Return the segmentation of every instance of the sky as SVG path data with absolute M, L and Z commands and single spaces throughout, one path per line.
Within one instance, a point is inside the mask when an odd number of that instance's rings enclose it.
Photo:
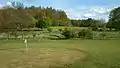
M 56 9 L 59 9 L 64 10 L 70 19 L 79 19 L 90 18 L 99 19 L 103 19 L 107 21 L 108 19 L 109 14 L 112 9 L 117 7 L 120 6 L 120 0 L 0 0 L 0 7 L 2 7 L 4 5 L 10 5 L 10 1 L 16 1 L 21 2 L 26 6 L 30 6 L 32 5 L 37 6 L 52 7 Z

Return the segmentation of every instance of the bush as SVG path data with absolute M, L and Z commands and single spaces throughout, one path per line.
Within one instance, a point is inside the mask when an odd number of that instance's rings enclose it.
M 85 35 L 86 33 L 84 29 L 78 33 L 80 39 L 81 37 L 85 38 Z
M 54 20 L 52 23 L 52 26 L 59 26 L 59 22 Z
M 13 36 L 17 39 L 20 34 L 18 33 L 20 32 L 14 31 L 16 32 L 12 32 L 9 34 Z
M 70 29 L 66 28 L 65 28 L 63 32 L 62 31 L 62 35 L 66 38 L 64 39 L 68 39 L 72 38 L 72 35 Z
M 72 38 L 78 38 L 78 32 L 76 31 L 72 31 Z
M 80 39 L 81 38 L 88 39 L 92 39 L 93 38 L 93 34 L 91 30 L 86 30 L 85 29 L 81 30 L 78 34 Z
M 70 29 L 66 28 L 62 31 L 62 35 L 66 38 L 65 39 L 77 38 L 78 37 L 78 33 L 76 32 L 74 32 Z
M 99 29 L 99 31 L 104 31 L 104 29 Z
M 100 39 L 105 39 L 105 38 L 107 35 L 105 33 L 101 33 L 100 35 Z
M 33 36 L 33 40 L 36 36 L 36 35 L 34 32 Z
M 42 20 L 39 20 L 36 24 L 37 29 L 38 28 L 43 28 L 41 29 L 46 28 L 50 25 L 48 23 Z
M 52 32 L 53 31 L 52 28 L 47 28 L 47 31 Z
M 60 29 L 59 28 L 59 32 L 62 32 L 64 30 Z
M 98 31 L 98 27 L 92 27 L 93 32 L 94 31 Z

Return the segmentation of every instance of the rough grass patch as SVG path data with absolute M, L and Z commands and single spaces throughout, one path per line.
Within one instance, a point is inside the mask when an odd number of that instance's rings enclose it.
M 65 68 L 67 65 L 71 64 L 76 60 L 80 59 L 84 57 L 84 54 L 81 52 L 75 50 L 59 48 L 55 49 L 56 48 L 40 48 L 39 50 L 29 49 L 30 50 L 26 53 L 20 53 L 16 55 L 11 52 L 7 52 L 6 50 L 6 53 L 2 53 L 1 51 L 1 55 L 6 56 L 7 56 L 5 62 L 6 62 L 3 67 L 4 68 L 42 68 L 40 67 L 44 68 L 48 68 L 53 67 L 51 68 L 58 66 L 56 67 L 61 67 Z M 10 55 L 12 55 L 11 57 L 7 57 Z

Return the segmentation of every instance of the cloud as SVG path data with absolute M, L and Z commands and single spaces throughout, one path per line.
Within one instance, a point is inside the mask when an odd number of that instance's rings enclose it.
M 85 15 L 84 13 L 84 17 L 93 17 L 97 15 L 93 13 L 86 13 Z
M 9 1 L 5 2 L 7 3 L 0 4 L 0 8 L 2 8 L 6 6 L 12 6 L 11 2 Z
M 69 18 L 74 19 L 83 19 L 88 18 L 101 19 L 105 19 L 107 22 L 109 14 L 112 9 L 116 7 L 112 6 L 114 7 L 104 6 L 79 6 L 75 8 L 73 8 L 65 9 L 65 11 L 67 14 Z
M 109 14 L 110 10 L 104 7 L 92 7 L 88 10 L 91 12 L 93 12 L 97 14 Z
M 76 19 L 85 18 L 82 12 L 80 12 L 71 8 L 70 9 L 66 9 L 64 10 L 69 18 L 74 19 Z
M 7 6 L 11 6 L 12 4 L 12 3 L 8 1 L 6 4 Z

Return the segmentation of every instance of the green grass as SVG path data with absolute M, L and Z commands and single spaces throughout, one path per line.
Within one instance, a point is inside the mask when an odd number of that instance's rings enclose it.
M 120 68 L 120 40 L 58 40 L 60 41 L 52 40 L 29 40 L 28 43 L 28 52 L 25 52 L 25 46 L 23 42 L 24 41 L 16 40 L 11 40 L 7 41 L 0 41 L 0 68 Z

